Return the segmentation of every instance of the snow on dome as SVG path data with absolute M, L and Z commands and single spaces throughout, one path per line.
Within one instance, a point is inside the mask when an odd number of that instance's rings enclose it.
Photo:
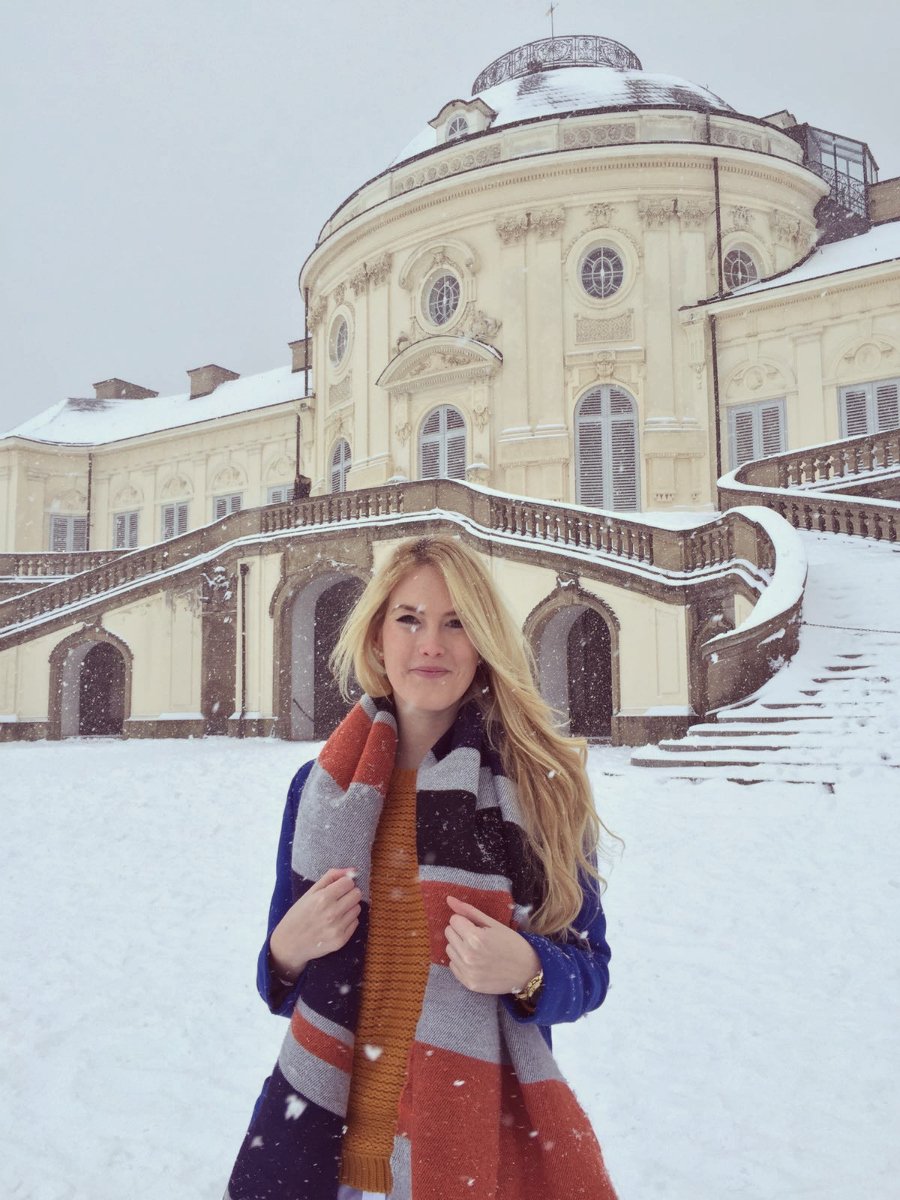
M 511 52 L 482 72 L 475 85 L 494 77 L 500 80 L 474 94 L 498 114 L 489 127 L 493 130 L 525 120 L 584 111 L 674 107 L 704 112 L 733 113 L 734 109 L 718 96 L 707 89 L 676 76 L 646 72 L 640 69 L 639 60 L 624 47 L 605 39 L 592 39 L 605 45 L 590 65 L 584 65 L 583 57 L 546 67 L 536 60 L 523 64 L 521 57 L 506 62 L 520 51 Z M 392 162 L 391 167 L 437 146 L 434 128 L 427 125 Z M 620 61 L 639 65 L 611 66 L 609 46 L 618 47 Z M 584 38 L 572 38 L 577 43 Z

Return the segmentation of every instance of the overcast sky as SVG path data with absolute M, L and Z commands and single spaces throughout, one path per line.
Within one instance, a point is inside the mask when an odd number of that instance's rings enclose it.
M 0 227 L 4 236 L 0 431 L 68 396 L 93 395 L 92 383 L 116 375 L 167 394 L 188 390 L 186 370 L 212 361 L 245 375 L 288 362 L 287 342 L 302 335 L 303 317 L 296 280 L 321 226 L 343 197 L 379 171 L 449 99 L 467 96 L 478 71 L 509 48 L 549 34 L 548 0 L 454 0 L 453 4 L 286 0 L 142 0 L 29 0 L 8 13 L 0 57 L 0 97 L 4 118 Z M 676 75 L 707 86 L 741 112 L 759 117 L 787 107 L 801 120 L 869 142 L 883 179 L 899 174 L 897 22 L 884 0 L 745 3 L 647 0 L 626 6 L 559 0 L 556 33 L 595 33 L 621 41 L 638 55 L 647 71 Z

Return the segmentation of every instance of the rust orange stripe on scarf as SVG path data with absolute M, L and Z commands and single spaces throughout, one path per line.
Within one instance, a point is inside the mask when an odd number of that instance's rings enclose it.
M 424 881 L 420 884 L 429 932 L 431 961 L 436 964 L 447 966 L 445 929 L 453 912 L 447 904 L 447 896 L 451 895 L 506 925 L 510 925 L 513 902 L 510 892 L 489 890 L 437 881 Z
M 327 742 L 320 753 L 318 761 L 340 788 L 345 792 L 354 781 L 377 787 L 384 795 L 393 766 L 396 746 L 396 731 L 385 721 L 373 722 L 361 706 L 355 706 Z
M 305 1019 L 296 1009 L 292 1016 L 290 1025 L 291 1031 L 297 1043 L 312 1054 L 331 1065 L 350 1074 L 353 1054 L 351 1047 L 318 1029 Z

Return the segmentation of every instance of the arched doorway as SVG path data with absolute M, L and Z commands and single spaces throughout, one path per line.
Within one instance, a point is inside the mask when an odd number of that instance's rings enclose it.
M 363 589 L 363 583 L 354 577 L 329 574 L 314 580 L 297 595 L 292 604 L 290 617 L 291 659 L 290 734 L 291 740 L 319 740 L 327 738 L 347 712 L 348 707 L 329 668 L 329 659 L 346 618 Z
M 130 714 L 131 656 L 127 647 L 118 638 L 104 630 L 73 635 L 57 646 L 50 655 L 51 676 L 50 737 L 105 736 L 123 736 L 125 722 Z
M 78 686 L 78 736 L 112 736 L 121 735 L 124 723 L 125 669 L 124 660 L 116 648 L 109 643 L 103 642 L 94 645 L 89 649 L 82 662 Z
M 538 657 L 541 693 L 546 701 L 566 722 L 566 730 L 570 736 L 580 736 L 595 740 L 609 739 L 612 735 L 612 719 L 615 712 L 612 632 L 609 624 L 597 609 L 585 604 L 569 603 L 556 608 L 545 622 L 539 634 Z

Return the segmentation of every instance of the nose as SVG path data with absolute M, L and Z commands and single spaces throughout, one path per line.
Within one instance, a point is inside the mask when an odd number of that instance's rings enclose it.
M 427 629 L 423 626 L 417 639 L 416 649 L 418 654 L 428 658 L 438 658 L 443 656 L 445 652 L 440 632 Z

